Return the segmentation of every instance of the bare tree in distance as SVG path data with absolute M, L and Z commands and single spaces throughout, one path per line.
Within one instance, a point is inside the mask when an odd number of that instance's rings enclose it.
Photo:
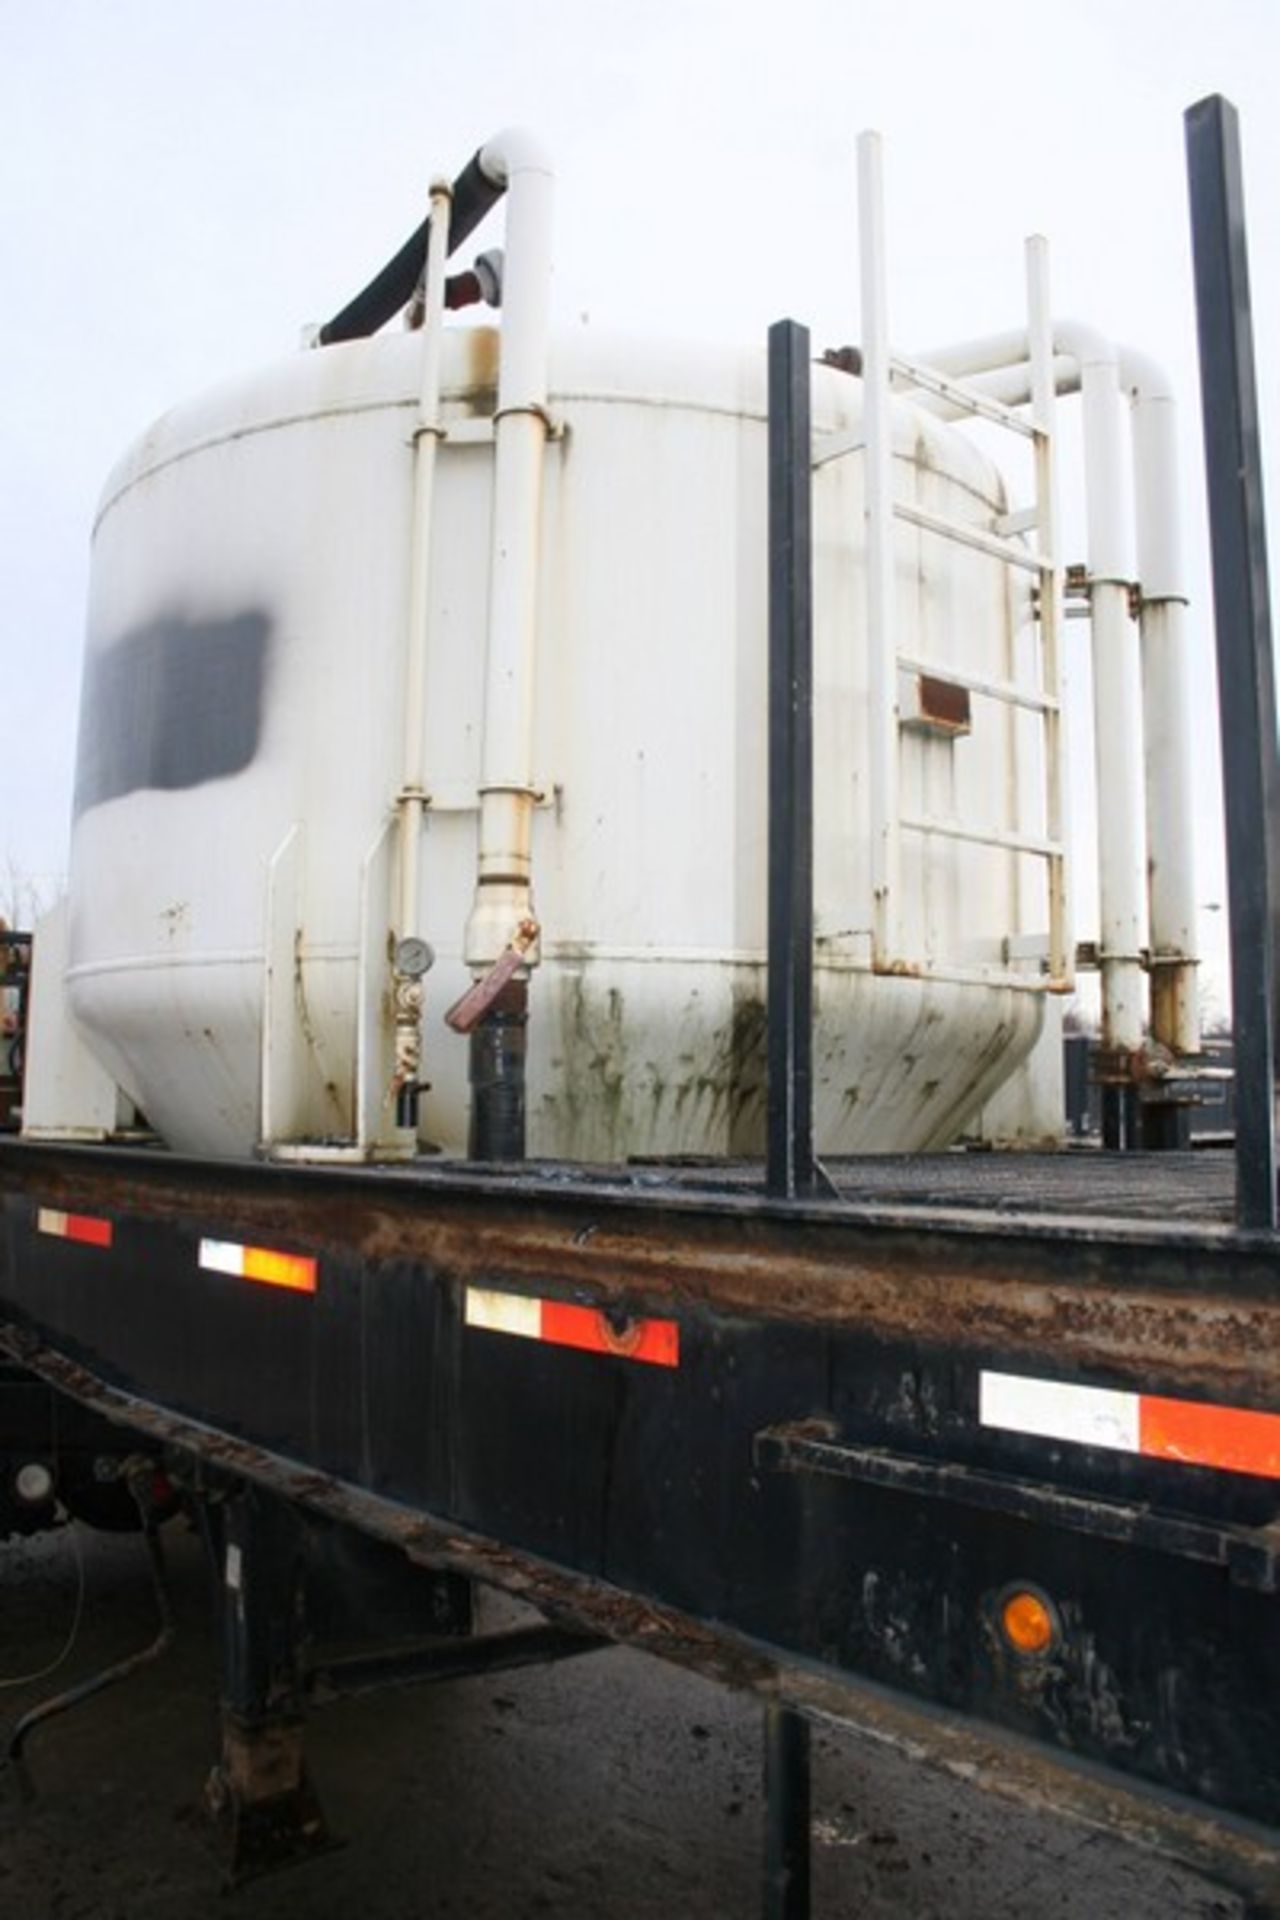
M 50 909 L 63 889 L 64 881 L 60 875 L 30 873 L 21 868 L 11 852 L 5 859 L 3 875 L 0 879 L 0 921 L 13 930 L 30 930 L 39 918 Z

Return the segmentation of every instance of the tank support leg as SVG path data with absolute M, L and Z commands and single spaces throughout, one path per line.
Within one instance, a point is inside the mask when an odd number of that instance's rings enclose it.
M 764 1802 L 765 1842 L 763 1920 L 810 1920 L 810 1730 L 807 1718 L 791 1709 L 770 1702 L 765 1709 L 764 1740 Z
M 220 1597 L 222 1750 L 209 1784 L 210 1804 L 227 1833 L 229 1882 L 234 1885 L 334 1845 L 306 1772 L 303 1755 L 304 1676 L 302 1669 L 304 1562 L 298 1521 L 290 1507 L 255 1488 L 245 1487 L 220 1506 L 214 1536 Z
M 1102 1090 L 1102 1145 L 1109 1151 L 1131 1151 L 1139 1145 L 1138 1130 L 1139 1123 L 1137 1093 L 1133 1086 L 1105 1084 Z

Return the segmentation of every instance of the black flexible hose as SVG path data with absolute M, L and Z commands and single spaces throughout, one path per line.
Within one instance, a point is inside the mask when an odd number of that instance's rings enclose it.
M 430 222 L 429 217 L 362 291 L 318 331 L 317 344 L 324 346 L 373 334 L 409 302 L 421 277 L 426 257 Z M 479 149 L 453 182 L 449 248 L 450 254 L 467 239 L 505 192 L 505 184 L 497 184 L 483 171 Z

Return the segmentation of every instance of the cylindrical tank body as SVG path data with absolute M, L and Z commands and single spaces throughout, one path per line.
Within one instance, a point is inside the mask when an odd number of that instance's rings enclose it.
M 311 1065 L 291 1137 L 342 1142 L 355 1134 L 356 1027 L 373 989 L 358 977 L 362 927 L 391 930 L 384 847 L 400 779 L 418 337 L 401 333 L 307 354 L 163 417 L 111 476 L 96 529 L 72 860 L 69 995 L 92 1045 L 160 1134 L 177 1149 L 235 1155 L 262 1144 L 264 1006 L 285 1007 Z M 607 1160 L 630 1154 L 756 1152 L 763 1145 L 766 802 L 766 436 L 763 355 L 599 339 L 586 331 L 555 343 L 540 554 L 534 897 L 544 935 L 529 998 L 527 1109 L 530 1153 Z M 815 469 L 816 1123 L 820 1151 L 901 1150 L 944 1144 L 1028 1053 L 1043 1015 L 1034 973 L 1010 981 L 1007 936 L 1043 930 L 1044 909 L 1010 852 L 920 833 L 903 834 L 900 971 L 872 974 L 862 464 L 856 449 Z M 431 532 L 425 755 L 430 805 L 421 847 L 421 928 L 439 958 L 428 980 L 421 1138 L 449 1152 L 467 1145 L 467 1045 L 441 1018 L 467 980 L 461 949 L 474 883 L 485 660 L 496 332 L 461 329 L 445 337 L 444 423 Z M 1015 672 L 1027 611 L 998 560 L 903 527 L 898 541 L 898 643 L 904 652 L 993 681 Z M 1009 826 L 1025 776 L 1025 717 L 975 696 L 971 731 L 902 729 L 902 801 L 911 813 Z M 895 463 L 900 493 L 925 508 L 989 528 L 1004 506 L 998 475 L 968 441 L 922 412 L 899 407 Z M 814 435 L 857 437 L 859 381 L 814 368 Z M 373 1009 L 380 1018 L 387 945 L 381 937 Z

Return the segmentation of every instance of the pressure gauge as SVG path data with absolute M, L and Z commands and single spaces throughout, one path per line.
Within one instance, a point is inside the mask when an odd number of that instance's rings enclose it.
M 395 951 L 395 968 L 397 972 L 410 978 L 420 978 L 434 965 L 435 955 L 431 944 L 420 937 L 408 936 L 398 942 Z

